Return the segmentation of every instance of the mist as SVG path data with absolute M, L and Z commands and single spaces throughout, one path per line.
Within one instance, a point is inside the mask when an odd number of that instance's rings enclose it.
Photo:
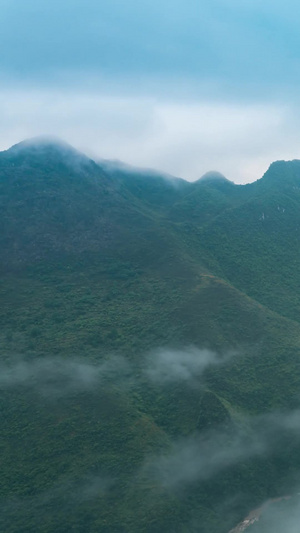
M 97 390 L 98 387 L 105 382 L 116 382 L 120 385 L 128 384 L 131 376 L 131 371 L 130 366 L 123 357 L 112 356 L 98 364 L 88 364 L 83 361 L 78 359 L 66 360 L 58 357 L 54 358 L 48 357 L 27 361 L 20 359 L 15 360 L 14 363 L 0 366 L 0 389 L 14 388 L 23 386 L 31 388 L 45 396 L 58 397 L 77 392 L 89 390 Z
M 0 149 L 6 149 L 24 139 L 44 134 L 59 137 L 95 160 L 103 159 L 118 160 L 137 167 L 151 168 L 192 181 L 213 169 L 220 171 L 229 179 L 239 183 L 254 181 L 262 176 L 272 161 L 279 159 L 296 159 L 299 154 L 298 144 L 299 114 L 294 104 L 267 100 L 240 102 L 213 100 L 209 98 L 185 99 L 166 97 L 163 93 L 156 96 L 131 92 L 125 94 L 107 90 L 73 89 L 66 86 L 59 90 L 25 87 L 19 90 L 8 85 L 0 91 Z
M 166 349 L 162 349 L 150 352 L 146 358 L 146 364 L 145 373 L 149 380 L 158 384 L 167 384 L 173 382 L 184 382 L 192 386 L 203 374 L 208 367 L 216 365 L 224 365 L 229 361 L 234 354 L 226 354 L 221 356 L 216 353 L 206 349 L 199 349 L 195 347 L 190 347 L 182 350 Z
M 143 354 L 135 364 L 120 356 L 111 355 L 94 364 L 87 363 L 82 359 L 63 359 L 59 357 L 42 357 L 32 360 L 17 358 L 9 364 L 0 366 L 0 389 L 4 390 L 25 387 L 32 389 L 44 397 L 53 399 L 88 391 L 97 393 L 102 386 L 115 385 L 120 389 L 135 390 L 135 388 L 154 384 L 163 390 L 173 384 L 181 383 L 187 387 L 192 387 L 200 392 L 200 387 L 205 387 L 205 371 L 214 366 L 226 365 L 234 357 L 239 357 L 239 353 L 218 354 L 209 350 L 190 347 L 182 350 L 166 349 L 159 349 Z M 291 438 L 300 436 L 300 409 L 283 413 L 279 411 L 259 416 L 240 415 L 238 419 L 234 419 L 224 425 L 176 439 L 171 439 L 169 448 L 159 455 L 146 457 L 143 467 L 143 472 L 167 489 L 173 490 L 213 478 L 221 472 L 243 461 L 256 457 L 267 457 L 280 445 L 283 433 L 288 434 Z
M 174 439 L 171 444 L 170 449 L 158 456 L 150 458 L 144 466 L 145 472 L 168 490 L 178 490 L 198 482 L 212 479 L 223 471 L 240 463 L 258 457 L 267 459 L 280 449 L 282 454 L 283 443 L 300 437 L 300 410 L 288 412 L 275 412 L 265 415 L 249 417 L 245 415 L 239 422 L 234 420 L 230 423 L 216 428 L 191 435 L 185 438 Z
M 151 460 L 144 466 L 149 475 L 161 483 L 164 488 L 171 490 L 182 489 L 191 484 L 210 479 L 226 469 L 237 464 L 244 459 L 248 459 L 255 456 L 265 454 L 268 450 L 268 443 L 266 439 L 250 433 L 244 433 L 237 427 L 233 435 L 224 429 L 191 436 L 173 443 L 169 452 Z
M 140 355 L 139 359 L 134 364 L 124 357 L 116 355 L 101 356 L 100 362 L 86 363 L 84 357 L 78 358 L 66 359 L 59 357 L 40 356 L 31 360 L 20 357 L 13 358 L 9 364 L 0 363 L 0 389 L 12 388 L 23 386 L 33 388 L 42 395 L 57 396 L 64 395 L 78 391 L 95 390 L 104 383 L 114 383 L 123 388 L 133 387 L 138 383 L 145 380 L 152 384 L 162 386 L 174 382 L 182 382 L 189 386 L 194 386 L 207 368 L 216 365 L 225 365 L 234 354 L 219 355 L 211 351 L 194 347 L 190 347 L 182 350 L 166 349 L 158 349 Z
M 135 487 L 137 480 L 156 486 L 171 495 L 183 493 L 202 483 L 213 482 L 219 476 L 233 468 L 251 461 L 257 458 L 267 462 L 279 450 L 285 449 L 285 443 L 300 438 L 300 410 L 283 412 L 277 411 L 263 415 L 250 417 L 241 413 L 221 425 L 185 436 L 175 437 L 168 434 L 160 452 L 155 454 L 146 452 L 140 463 L 135 466 L 130 481 L 130 486 Z M 229 353 L 221 355 L 206 349 L 190 347 L 181 350 L 167 349 L 159 349 L 143 354 L 135 364 L 120 356 L 108 355 L 99 362 L 87 363 L 81 357 L 74 360 L 47 357 L 31 360 L 17 358 L 9 364 L 0 366 L 0 390 L 18 390 L 23 387 L 30 388 L 47 399 L 57 399 L 87 391 L 96 394 L 102 387 L 117 385 L 118 389 L 126 388 L 134 393 L 136 387 L 141 395 L 141 387 L 157 385 L 162 393 L 174 384 L 179 383 L 200 391 L 200 383 L 205 385 L 205 371 L 214 366 L 226 365 L 234 357 L 239 357 L 238 353 Z M 10 516 L 16 508 L 19 513 L 29 505 L 34 508 L 34 512 L 55 502 L 62 502 L 64 508 L 107 495 L 119 478 L 111 479 L 99 472 L 91 473 L 87 471 L 80 480 L 64 479 L 64 475 L 53 490 L 47 491 L 32 498 L 22 498 L 5 502 L 3 509 L 4 517 Z M 295 519 L 288 516 L 276 521 L 276 528 L 269 531 L 294 533 L 300 510 L 297 504 L 294 511 Z M 224 514 L 233 503 L 222 500 L 215 505 L 224 504 Z M 279 529 L 287 521 L 289 529 Z
M 187 5 L 177 0 L 161 2 L 144 0 L 143 6 L 135 0 L 125 3 L 115 0 L 108 3 L 82 0 L 38 4 L 32 0 L 23 3 L 18 0 L 1 0 L 0 45 L 7 51 L 0 59 L 2 89 L 0 93 L 0 145 L 3 149 L 28 137 L 45 133 L 57 135 L 97 158 L 118 159 L 136 166 L 154 168 L 193 181 L 211 169 L 217 169 L 230 179 L 242 183 L 259 179 L 273 160 L 299 158 L 299 97 L 297 89 L 299 81 L 299 34 L 296 22 L 300 6 L 293 0 L 286 3 L 226 0 L 196 2 L 192 0 Z M 73 19 L 67 30 L 63 21 Z

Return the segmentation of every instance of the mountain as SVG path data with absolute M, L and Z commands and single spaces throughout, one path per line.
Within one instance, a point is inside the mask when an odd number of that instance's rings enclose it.
M 300 161 L 274 162 L 260 181 L 247 185 L 236 185 L 215 172 L 193 183 L 150 171 L 141 171 L 114 162 L 94 161 L 59 140 L 42 138 L 25 141 L 0 154 L 1 258 L 0 402 L 2 407 L 1 500 L 1 530 L 9 532 L 99 531 L 116 532 L 193 532 L 226 533 L 265 500 L 298 490 L 300 478 L 299 385 L 300 258 L 299 253 Z

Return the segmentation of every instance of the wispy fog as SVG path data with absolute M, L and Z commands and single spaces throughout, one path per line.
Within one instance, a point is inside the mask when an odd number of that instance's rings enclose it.
M 85 362 L 84 358 L 65 359 L 60 357 L 41 356 L 31 360 L 25 360 L 21 358 L 15 358 L 8 364 L 0 364 L 0 389 L 24 386 L 33 388 L 43 395 L 58 396 L 82 390 L 95 390 L 104 382 L 113 382 L 122 387 L 134 386 L 141 378 L 163 387 L 166 383 L 183 382 L 187 385 L 194 385 L 208 367 L 215 365 L 226 364 L 233 355 L 229 354 L 222 356 L 208 350 L 191 347 L 182 350 L 166 349 L 160 349 L 141 355 L 138 361 L 134 364 L 123 357 L 111 355 L 94 364 Z
M 125 359 L 118 357 L 111 357 L 99 364 L 95 365 L 90 364 L 77 360 L 66 360 L 59 358 L 51 358 L 47 357 L 30 361 L 18 360 L 13 364 L 0 366 L 0 388 L 9 388 L 21 386 L 31 387 L 35 389 L 40 393 L 44 395 L 57 396 L 65 395 L 74 392 L 79 391 L 96 389 L 103 381 L 120 381 L 123 386 L 130 378 L 130 368 Z
M 0 389 L 7 389 L 29 387 L 45 397 L 57 398 L 83 391 L 97 392 L 103 385 L 114 384 L 123 389 L 132 389 L 148 382 L 151 387 L 154 383 L 163 391 L 165 387 L 177 383 L 181 383 L 188 387 L 198 385 L 206 370 L 212 366 L 226 365 L 234 357 L 240 357 L 234 353 L 221 356 L 209 350 L 192 347 L 184 350 L 161 349 L 144 354 L 136 364 L 130 363 L 120 356 L 111 356 L 96 364 L 87 363 L 83 360 L 67 360 L 60 358 L 40 358 L 29 361 L 19 359 L 8 365 L 2 364 L 0 368 Z M 166 488 L 174 489 L 212 478 L 223 470 L 253 457 L 262 456 L 273 451 L 280 442 L 283 433 L 293 436 L 300 436 L 300 409 L 288 412 L 275 412 L 265 415 L 253 417 L 243 416 L 242 422 L 232 423 L 199 433 L 195 433 L 183 438 L 173 439 L 169 449 L 154 457 L 148 457 L 143 468 L 145 473 Z
M 151 168 L 190 180 L 196 180 L 209 170 L 220 170 L 228 179 L 243 183 L 260 178 L 273 160 L 294 159 L 299 156 L 298 142 L 299 114 L 292 103 L 288 105 L 264 100 L 252 102 L 231 102 L 213 101 L 208 98 L 194 99 L 170 99 L 163 95 L 155 97 L 144 94 L 119 94 L 108 91 L 74 90 L 70 88 L 52 91 L 44 89 L 36 89 L 9 87 L 0 91 L 0 149 L 6 149 L 26 138 L 44 134 L 60 137 L 93 158 L 117 159 L 135 166 Z
M 300 410 L 277 412 L 251 417 L 240 412 L 235 414 L 223 424 L 201 432 L 195 431 L 185 436 L 174 437 L 166 430 L 165 441 L 158 453 L 147 453 L 136 466 L 128 483 L 135 487 L 137 481 L 162 489 L 172 497 L 186 490 L 192 490 L 197 483 L 215 481 L 216 477 L 236 466 L 257 458 L 267 462 L 278 453 L 283 454 L 287 443 L 300 440 Z M 160 349 L 142 355 L 135 363 L 119 356 L 110 356 L 95 364 L 87 363 L 82 359 L 69 359 L 41 357 L 32 360 L 16 359 L 9 364 L 0 366 L 0 390 L 17 390 L 25 386 L 51 400 L 86 391 L 96 394 L 103 386 L 112 385 L 131 394 L 137 386 L 140 409 L 142 405 L 141 390 L 148 384 L 153 393 L 153 383 L 159 388 L 159 395 L 166 394 L 171 386 L 180 383 L 188 387 L 194 387 L 201 382 L 206 370 L 212 366 L 226 365 L 234 357 L 240 357 L 239 353 L 218 354 L 208 350 L 190 347 L 182 350 Z M 88 472 L 79 479 L 63 478 L 53 488 L 34 497 L 6 501 L 2 510 L 6 521 L 15 510 L 22 514 L 23 507 L 32 506 L 35 514 L 42 507 L 60 502 L 64 506 L 75 505 L 107 494 L 119 480 Z M 276 519 L 267 509 L 264 520 L 271 522 L 267 533 L 296 533 L 300 517 L 300 506 L 297 501 L 290 511 L 287 503 Z M 201 413 L 201 395 L 203 391 L 196 387 L 195 391 L 199 392 L 199 416 Z M 219 500 L 218 505 L 224 504 L 224 515 L 230 503 Z M 149 419 L 154 425 L 156 420 L 149 415 Z M 234 490 L 228 497 L 235 498 Z M 194 525 L 192 531 L 198 531 Z
M 170 452 L 154 459 L 145 466 L 147 472 L 168 489 L 183 489 L 188 485 L 193 483 L 211 478 L 223 470 L 238 463 L 243 459 L 247 459 L 267 451 L 267 442 L 263 439 L 243 434 L 238 432 L 230 438 L 228 434 L 220 431 L 186 438 L 174 443 Z
M 98 157 L 123 160 L 134 165 L 153 168 L 191 180 L 197 179 L 208 170 L 217 169 L 230 179 L 243 183 L 260 178 L 273 160 L 299 158 L 299 33 L 298 29 L 299 5 L 295 0 L 285 2 L 221 0 L 209 1 L 158 0 L 128 1 L 65 0 L 61 2 L 38 2 L 34 0 L 1 0 L 0 47 L 6 52 L 0 56 L 1 91 L 0 96 L 0 147 L 5 148 L 25 138 L 44 133 L 57 135 Z M 65 20 L 73 22 L 66 29 Z
M 220 472 L 245 460 L 260 456 L 268 456 L 278 449 L 282 446 L 283 433 L 293 439 L 300 436 L 300 411 L 296 410 L 288 413 L 276 412 L 267 415 L 252 417 L 244 416 L 242 425 L 226 427 L 220 427 L 211 431 L 207 431 L 184 438 L 174 440 L 169 451 L 163 453 L 159 456 L 151 458 L 145 465 L 145 471 L 165 487 L 171 490 L 182 488 L 190 484 L 212 478 Z
M 146 367 L 145 372 L 148 378 L 152 381 L 159 384 L 182 381 L 188 383 L 193 384 L 196 379 L 200 377 L 207 368 L 213 365 L 218 365 L 225 364 L 232 355 L 221 356 L 209 350 L 191 347 L 183 350 L 163 349 L 154 351 L 149 354 L 146 359 Z

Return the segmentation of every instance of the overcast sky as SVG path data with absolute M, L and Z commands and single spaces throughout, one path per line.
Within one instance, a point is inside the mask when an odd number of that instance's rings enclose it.
M 300 158 L 300 34 L 299 30 L 300 4 L 293 0 L 184 0 L 0 0 L 0 149 L 5 149 L 27 137 L 43 134 L 57 135 L 94 157 L 117 159 L 136 165 L 156 168 L 190 180 L 196 179 L 209 170 L 219 170 L 229 178 L 241 183 L 259 179 L 273 160 Z

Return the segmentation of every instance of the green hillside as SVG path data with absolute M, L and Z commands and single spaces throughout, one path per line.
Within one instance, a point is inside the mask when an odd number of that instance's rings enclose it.
M 1 437 L 0 530 L 7 532 L 80 532 L 167 533 L 180 532 L 226 533 L 264 500 L 297 490 L 300 479 L 300 435 L 297 414 L 300 402 L 300 288 L 299 219 L 300 207 L 300 161 L 274 163 L 260 181 L 241 187 L 213 173 L 194 183 L 154 173 L 91 160 L 64 143 L 53 141 L 23 142 L 0 154 L 1 259 L 0 364 Z

